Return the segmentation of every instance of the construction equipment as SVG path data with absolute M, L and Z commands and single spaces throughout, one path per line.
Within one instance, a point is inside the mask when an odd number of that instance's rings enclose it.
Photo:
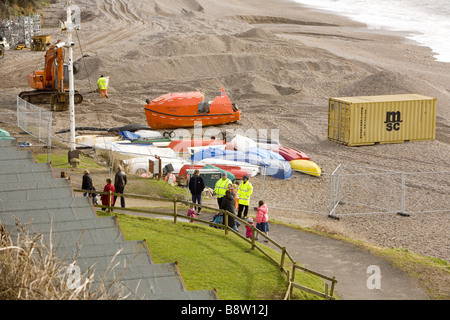
M 23 50 L 28 49 L 26 45 L 26 43 L 19 43 L 15 45 L 14 50 Z
M 19 97 L 33 104 L 40 104 L 51 103 L 51 111 L 64 111 L 68 110 L 69 102 L 69 92 L 65 89 L 68 89 L 68 66 L 64 64 L 64 50 L 65 42 L 58 41 L 48 49 L 45 55 L 45 64 L 44 69 L 36 71 L 28 75 L 28 83 L 30 87 L 37 90 L 29 91 L 24 91 L 19 93 Z M 75 91 L 74 98 L 74 103 L 79 105 L 83 100 L 83 96 L 77 91 Z
M 34 36 L 32 37 L 31 46 L 31 51 L 46 51 L 47 49 L 51 44 L 51 35 L 37 35 L 39 36 Z

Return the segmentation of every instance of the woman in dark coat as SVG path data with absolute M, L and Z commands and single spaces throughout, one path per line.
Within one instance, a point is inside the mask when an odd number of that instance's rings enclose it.
M 231 214 L 228 215 L 228 226 L 236 231 L 238 231 L 237 229 L 236 222 L 233 216 L 236 214 L 235 201 L 235 199 L 232 194 L 230 190 L 226 190 L 226 193 L 221 202 L 221 209 L 229 211 Z M 225 217 L 224 220 L 222 221 L 225 221 Z
M 89 191 L 93 190 L 93 184 L 92 179 L 90 175 L 88 170 L 86 169 L 82 178 L 82 187 L 80 187 L 84 190 L 89 190 Z M 88 194 L 85 192 L 84 191 L 83 196 L 85 196 Z M 87 196 L 91 197 L 91 193 Z

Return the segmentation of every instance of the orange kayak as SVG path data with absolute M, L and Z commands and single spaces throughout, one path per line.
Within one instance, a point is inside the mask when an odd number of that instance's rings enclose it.
M 223 124 L 238 121 L 241 117 L 241 110 L 231 101 L 222 88 L 221 95 L 216 97 L 213 101 L 204 101 L 204 94 L 198 91 L 193 92 L 175 93 L 171 93 L 163 95 L 151 101 L 147 101 L 144 109 L 148 125 L 153 129 L 166 129 L 188 127 L 193 127 L 197 125 L 207 126 Z

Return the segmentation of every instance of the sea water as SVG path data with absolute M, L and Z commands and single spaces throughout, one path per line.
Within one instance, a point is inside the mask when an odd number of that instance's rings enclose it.
M 370 28 L 404 32 L 408 34 L 406 38 L 414 40 L 420 45 L 427 46 L 433 50 L 433 54 L 437 61 L 446 62 L 450 62 L 450 0 L 296 0 L 296 2 L 351 18 L 352 20 L 364 23 Z

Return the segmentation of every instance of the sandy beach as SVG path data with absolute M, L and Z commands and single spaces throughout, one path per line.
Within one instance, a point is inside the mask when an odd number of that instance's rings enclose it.
M 145 101 L 166 93 L 200 90 L 213 99 L 223 86 L 229 96 L 242 110 L 242 119 L 237 123 L 219 126 L 219 130 L 278 130 L 281 144 L 303 151 L 322 168 L 323 175 L 319 178 L 296 173 L 292 179 L 284 181 L 258 176 L 251 179 L 255 187 L 252 203 L 262 198 L 268 203 L 272 219 L 342 234 L 387 247 L 402 247 L 414 252 L 450 261 L 449 212 L 441 212 L 450 208 L 449 191 L 450 169 L 450 63 L 436 62 L 429 48 L 416 45 L 402 34 L 381 30 L 369 30 L 365 25 L 338 16 L 304 7 L 295 2 L 279 0 L 237 0 L 229 1 L 207 0 L 116 0 L 104 1 L 78 0 L 72 2 L 81 8 L 81 27 L 75 38 L 74 59 L 80 61 L 80 70 L 75 77 L 75 86 L 84 96 L 84 102 L 76 107 L 76 126 L 107 128 L 130 124 L 146 124 L 144 112 Z M 432 141 L 410 142 L 359 147 L 346 147 L 327 140 L 328 102 L 329 97 L 397 94 L 414 93 L 437 98 L 436 140 Z M 0 64 L 0 93 L 16 94 L 27 89 L 27 74 L 43 66 L 43 52 L 9 50 Z M 345 205 L 339 209 L 339 221 L 326 217 L 330 209 L 330 174 L 341 164 L 345 164 L 346 173 L 362 174 L 347 178 L 343 188 Z M 51 33 L 54 40 L 65 40 L 67 36 L 58 29 L 58 20 L 65 20 L 64 2 L 45 9 L 43 33 Z M 69 112 L 54 113 L 53 139 L 68 141 L 68 134 L 55 134 L 60 130 L 69 128 Z M 398 172 L 436 172 L 428 175 L 408 175 L 406 182 L 407 191 L 404 204 L 407 211 L 412 213 L 408 218 L 394 214 L 401 209 L 401 177 Z M 95 91 L 97 78 L 102 74 L 110 77 L 109 99 L 102 99 Z M 14 110 L 14 104 L 0 96 L 0 110 Z M 364 174 L 387 172 L 397 172 L 390 177 Z

